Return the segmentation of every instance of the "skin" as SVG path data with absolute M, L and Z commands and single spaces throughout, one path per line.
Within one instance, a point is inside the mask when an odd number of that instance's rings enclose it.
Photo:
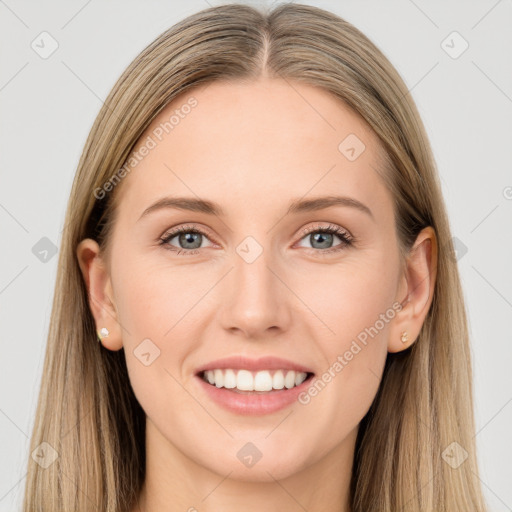
M 349 484 L 358 425 L 376 396 L 387 354 L 408 348 L 416 339 L 431 303 L 435 279 L 435 234 L 429 227 L 419 234 L 405 272 L 401 274 L 392 199 L 376 169 L 379 164 L 379 140 L 360 117 L 320 88 L 265 77 L 250 83 L 215 82 L 192 93 L 199 103 L 119 184 L 119 210 L 108 261 L 93 240 L 82 240 L 76 252 L 91 297 L 90 306 L 98 328 L 107 327 L 111 334 L 101 342 L 110 351 L 124 347 L 131 385 L 147 416 L 147 475 L 139 501 L 142 511 L 303 511 L 349 511 Z M 297 403 L 278 412 L 260 416 L 243 416 L 224 410 L 208 398 L 193 375 L 201 364 L 236 353 L 255 358 L 269 354 L 305 364 L 320 377 L 361 333 L 397 302 L 405 305 L 307 406 Z M 160 198 L 171 195 L 197 197 L 221 204 L 226 216 L 163 208 L 140 218 L 143 211 Z M 355 198 L 371 208 L 373 218 L 355 208 L 344 206 L 286 215 L 290 201 L 334 194 Z M 191 225 L 207 232 L 196 255 L 176 254 L 157 242 L 175 226 Z M 354 245 L 345 247 L 337 234 L 323 246 L 303 230 L 330 226 L 337 225 L 355 238 Z M 367 146 L 357 159 L 351 162 L 337 149 L 341 141 L 352 132 Z M 150 366 L 144 366 L 132 351 L 147 337 L 162 351 Z M 247 263 L 235 250 L 247 236 L 252 236 L 264 251 L 253 263 Z M 235 455 L 249 441 L 263 453 L 261 459 L 249 469 Z M 153 122 L 142 139 L 188 100 L 189 95 L 175 99 Z M 186 240 L 175 237 L 166 244 L 187 250 Z M 407 344 L 399 340 L 402 330 L 410 334 Z M 337 246 L 341 250 L 322 255 L 328 248 Z

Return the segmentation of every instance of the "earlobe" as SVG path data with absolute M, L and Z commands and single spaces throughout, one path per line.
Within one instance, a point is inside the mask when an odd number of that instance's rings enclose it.
M 89 305 L 90 309 L 95 321 L 98 338 L 105 348 L 115 351 L 122 348 L 122 342 L 121 331 L 117 316 L 117 312 L 113 298 L 111 282 L 106 266 L 101 257 L 99 245 L 95 240 L 89 239 L 84 239 L 77 246 L 76 254 L 88 293 Z M 104 333 L 108 332 L 108 337 L 99 333 Z
M 388 344 L 388 352 L 398 352 L 410 347 L 417 338 L 432 303 L 437 271 L 437 241 L 434 229 L 430 226 L 423 229 L 417 237 L 414 245 L 407 258 L 405 274 L 402 278 L 400 294 L 406 293 L 406 300 L 402 302 L 403 307 L 396 316 L 390 330 L 390 338 Z

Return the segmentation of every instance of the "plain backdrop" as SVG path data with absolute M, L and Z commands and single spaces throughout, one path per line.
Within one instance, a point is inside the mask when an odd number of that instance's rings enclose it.
M 20 510 L 31 434 L 44 357 L 64 213 L 77 163 L 89 130 L 107 94 L 130 61 L 161 32 L 188 15 L 221 2 L 201 0 L 173 1 L 122 1 L 76 0 L 37 2 L 0 0 L 0 142 L 0 222 L 2 233 L 0 292 L 1 351 L 0 363 L 0 512 Z M 511 0 L 453 1 L 400 0 L 392 1 L 304 1 L 342 16 L 364 32 L 389 58 L 406 82 L 422 116 L 434 150 L 453 233 L 469 316 L 473 362 L 477 447 L 483 487 L 491 511 L 512 511 L 512 334 L 512 167 L 512 4 Z

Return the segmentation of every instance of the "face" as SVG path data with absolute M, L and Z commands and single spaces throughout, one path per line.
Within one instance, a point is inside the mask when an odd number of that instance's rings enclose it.
M 148 431 L 161 451 L 181 457 L 204 468 L 241 480 L 267 480 L 284 478 L 339 453 L 354 439 L 358 425 L 373 401 L 380 383 L 398 303 L 403 299 L 392 199 L 376 169 L 379 165 L 378 139 L 359 116 L 326 92 L 315 87 L 272 79 L 263 79 L 249 84 L 217 82 L 176 99 L 155 119 L 134 150 L 145 154 L 120 185 L 118 215 L 112 238 L 109 281 L 133 391 L 147 415 Z M 149 208 L 163 199 L 181 197 L 206 201 L 219 210 L 214 215 L 204 205 L 191 210 L 170 205 Z M 207 383 L 197 372 L 210 367 L 213 384 Z M 177 108 L 179 112 L 171 129 L 161 130 Z M 345 200 L 328 204 L 315 199 L 342 196 Z M 249 391 L 252 380 L 260 391 Z M 269 385 L 284 389 L 268 391 Z

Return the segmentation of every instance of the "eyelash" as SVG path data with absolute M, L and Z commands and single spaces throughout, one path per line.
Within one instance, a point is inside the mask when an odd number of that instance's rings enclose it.
M 328 227 L 317 227 L 307 228 L 303 230 L 301 240 L 309 234 L 313 233 L 334 234 L 340 238 L 341 242 L 339 245 L 326 250 L 311 248 L 310 249 L 323 255 L 337 252 L 353 245 L 355 241 L 354 237 L 350 235 L 343 229 L 335 225 L 330 224 Z M 199 229 L 194 226 L 181 226 L 166 234 L 160 239 L 159 244 L 167 250 L 174 252 L 178 255 L 182 254 L 188 256 L 196 255 L 201 249 L 186 249 L 176 248 L 170 245 L 168 242 L 181 233 L 193 233 L 200 234 L 208 238 L 209 234 L 201 229 Z

